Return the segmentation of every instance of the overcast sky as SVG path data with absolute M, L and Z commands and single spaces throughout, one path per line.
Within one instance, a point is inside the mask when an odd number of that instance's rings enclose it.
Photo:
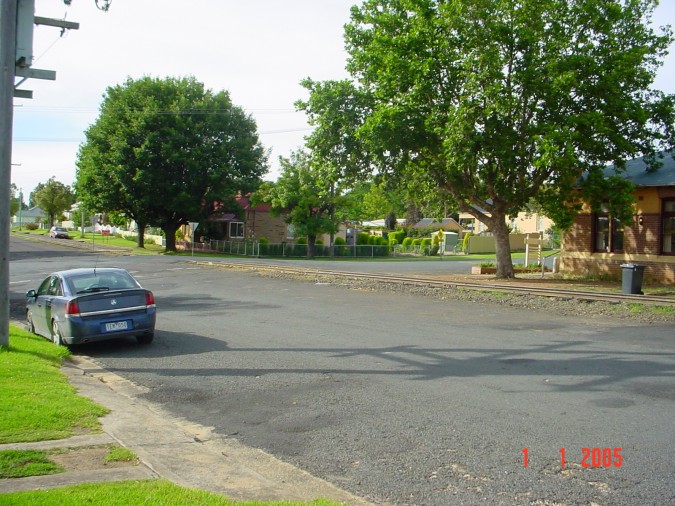
M 78 147 L 84 140 L 84 130 L 96 120 L 106 87 L 123 83 L 127 77 L 179 77 L 191 75 L 214 91 L 228 90 L 233 102 L 255 118 L 263 145 L 270 150 L 271 171 L 266 179 L 275 179 L 278 174 L 278 158 L 302 146 L 304 136 L 310 132 L 303 113 L 295 112 L 293 103 L 306 95 L 299 83 L 305 76 L 317 80 L 346 78 L 343 26 L 349 19 L 349 8 L 361 0 L 199 0 L 190 2 L 174 0 L 114 0 L 107 13 L 96 10 L 94 0 L 72 0 L 72 6 L 65 6 L 62 0 L 36 0 L 36 15 L 79 22 L 81 27 L 60 37 L 60 29 L 41 26 L 35 27 L 33 68 L 57 71 L 57 81 L 28 80 L 19 87 L 34 91 L 33 100 L 15 99 L 12 164 L 12 181 L 28 195 L 37 185 L 53 176 L 62 183 L 72 185 L 75 178 L 75 164 Z M 655 87 L 675 94 L 675 57 L 668 56 Z M 657 25 L 675 25 L 675 0 L 662 0 L 654 20 Z

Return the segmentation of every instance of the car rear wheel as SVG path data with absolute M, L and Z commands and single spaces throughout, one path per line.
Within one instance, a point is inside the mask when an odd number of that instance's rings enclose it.
M 151 334 L 146 334 L 140 335 L 136 337 L 138 343 L 141 344 L 149 344 L 153 341 L 154 337 L 154 333 L 149 333 Z
M 62 337 L 57 321 L 54 320 L 52 323 L 52 339 L 55 345 L 59 346 L 63 345 L 63 341 Z

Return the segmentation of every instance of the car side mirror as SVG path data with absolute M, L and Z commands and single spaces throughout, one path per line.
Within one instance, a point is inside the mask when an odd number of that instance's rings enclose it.
M 31 297 L 33 298 L 37 297 L 37 292 L 34 290 L 30 290 L 26 293 L 26 297 L 31 298 Z

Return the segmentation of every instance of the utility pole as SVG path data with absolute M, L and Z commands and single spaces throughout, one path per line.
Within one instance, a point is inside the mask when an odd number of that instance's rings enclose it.
M 54 71 L 36 69 L 32 68 L 33 32 L 33 25 L 38 24 L 65 29 L 78 29 L 80 24 L 35 16 L 35 0 L 0 0 L 0 191 L 6 192 L 0 200 L 0 348 L 9 346 L 9 273 L 10 209 L 11 168 L 13 117 L 13 97 L 32 99 L 32 91 L 15 88 L 29 78 L 54 80 L 57 76 Z M 95 0 L 100 10 L 107 10 L 111 0 L 102 0 L 103 7 L 99 5 L 99 0 Z M 15 87 L 15 77 L 23 78 Z M 66 4 L 70 4 L 70 0 L 64 0 Z
M 11 163 L 12 143 L 14 82 L 16 55 L 17 0 L 0 0 L 0 173 L 0 188 L 4 188 L 5 197 L 0 199 L 0 347 L 5 347 L 9 345 L 9 266 L 10 212 Z

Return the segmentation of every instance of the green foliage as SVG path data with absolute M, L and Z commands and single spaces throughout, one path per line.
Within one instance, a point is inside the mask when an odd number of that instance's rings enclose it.
M 39 228 L 39 224 L 38 223 L 30 222 L 25 224 L 25 228 L 29 230 L 36 230 Z
M 370 238 L 370 234 L 369 234 L 365 232 L 359 232 L 359 233 L 356 238 L 356 244 L 359 245 L 365 245 L 369 244 Z
M 471 232 L 465 232 L 462 241 L 462 251 L 467 254 L 469 247 L 469 241 L 471 236 Z
M 62 214 L 72 206 L 74 202 L 74 195 L 70 187 L 57 181 L 53 177 L 48 180 L 46 184 L 40 186 L 31 196 L 37 206 L 38 206 L 47 214 L 47 222 L 51 227 Z
M 308 243 L 307 237 L 299 237 L 296 242 L 296 244 L 305 245 Z
M 413 243 L 413 238 L 411 237 L 405 237 L 402 242 L 402 245 L 406 247 L 411 246 Z
M 365 161 L 354 166 L 377 167 L 380 174 L 400 181 L 409 194 L 422 193 L 444 206 L 449 199 L 487 225 L 497 239 L 498 277 L 511 277 L 513 272 L 504 219 L 524 209 L 534 199 L 561 228 L 567 226 L 578 209 L 576 188 L 581 181 L 586 197 L 608 199 L 612 215 L 624 221 L 630 213 L 629 185 L 603 181 L 601 171 L 611 161 L 621 173 L 625 161 L 645 153 L 651 170 L 655 165 L 654 151 L 673 146 L 674 98 L 651 89 L 657 70 L 674 39 L 669 28 L 656 30 L 649 22 L 657 1 L 598 0 L 518 2 L 487 2 L 480 0 L 457 2 L 396 2 L 388 0 L 366 0 L 351 10 L 351 19 L 345 28 L 345 44 L 349 53 L 348 68 L 353 81 L 309 83 L 308 110 L 316 126 L 326 132 L 334 121 L 346 128 L 331 137 L 335 152 Z M 327 91 L 341 90 L 339 98 Z
M 334 238 L 334 245 L 340 246 L 341 245 L 346 245 L 346 241 L 343 237 L 339 236 L 338 236 Z
M 104 459 L 105 462 L 130 462 L 134 461 L 138 459 L 137 455 L 133 452 L 124 447 L 118 446 L 113 446 L 106 455 Z
M 15 216 L 23 204 L 20 199 L 19 190 L 13 182 L 10 186 L 10 216 Z
M 395 230 L 388 233 L 388 237 L 397 241 L 397 244 L 401 244 L 406 236 L 406 230 L 404 229 L 400 229 L 400 228 Z
M 561 247 L 561 233 L 560 229 L 556 226 L 553 226 L 544 232 L 549 236 L 550 245 L 552 248 L 557 249 Z
M 0 350 L 0 390 L 3 394 L 0 398 L 0 443 L 36 441 L 48 439 L 60 439 L 70 437 L 79 429 L 101 430 L 97 419 L 108 411 L 104 408 L 97 405 L 87 398 L 79 397 L 60 370 L 62 359 L 69 355 L 68 349 L 62 346 L 58 347 L 43 338 L 28 333 L 10 325 L 10 347 Z
M 266 169 L 266 156 L 257 136 L 255 121 L 240 108 L 233 105 L 227 92 L 214 93 L 192 78 L 157 78 L 146 77 L 136 80 L 128 79 L 124 84 L 110 87 L 106 91 L 98 120 L 86 130 L 86 141 L 78 153 L 76 187 L 78 195 L 88 208 L 103 211 L 123 212 L 138 223 L 141 230 L 149 224 L 161 227 L 165 233 L 167 250 L 175 250 L 175 231 L 181 224 L 202 219 L 233 198 L 237 191 L 248 192 L 257 188 Z
M 337 232 L 339 227 L 339 218 L 335 211 L 343 205 L 344 199 L 340 196 L 330 170 L 317 165 L 317 161 L 305 151 L 300 150 L 292 153 L 290 158 L 280 158 L 282 172 L 276 183 L 265 182 L 252 197 L 252 203 L 257 204 L 266 203 L 271 205 L 272 214 L 278 216 L 283 214 L 287 223 L 294 225 L 298 235 L 308 237 L 307 255 L 312 257 L 315 237 L 324 234 L 331 234 Z
M 184 488 L 167 481 L 154 479 L 155 480 L 125 481 L 102 483 L 93 483 L 62 487 L 48 490 L 37 490 L 2 494 L 3 502 L 17 506 L 26 505 L 56 506 L 71 505 L 92 505 L 123 506 L 147 504 L 166 506 L 198 505 L 203 506 L 278 506 L 337 506 L 337 503 L 321 499 L 306 503 L 294 502 L 274 502 L 270 503 L 233 501 L 219 494 L 190 488 Z
M 15 478 L 53 474 L 62 472 L 63 468 L 50 460 L 46 452 L 37 450 L 6 450 L 0 452 L 0 479 Z

